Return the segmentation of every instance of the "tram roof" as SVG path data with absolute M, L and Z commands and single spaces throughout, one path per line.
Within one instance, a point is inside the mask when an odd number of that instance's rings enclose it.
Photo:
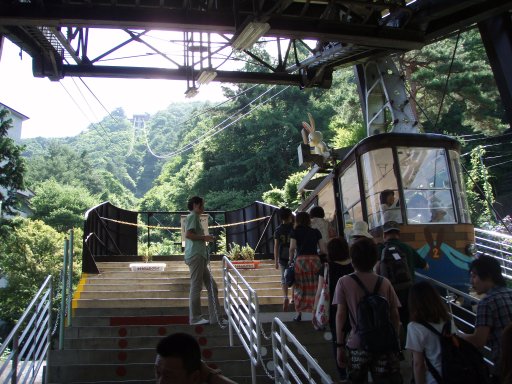
M 383 148 L 402 147 L 435 148 L 444 148 L 450 150 L 454 150 L 460 153 L 461 147 L 460 142 L 453 138 L 445 135 L 428 133 L 420 133 L 416 134 L 410 133 L 384 133 L 370 136 L 362 140 L 351 149 L 342 160 L 338 167 L 342 167 L 348 163 L 353 161 L 358 157 L 370 151 Z

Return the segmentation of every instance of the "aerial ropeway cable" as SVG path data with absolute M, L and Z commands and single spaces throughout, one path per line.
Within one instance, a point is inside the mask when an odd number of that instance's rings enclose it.
M 235 116 L 235 114 L 231 115 L 213 127 L 201 136 L 193 140 L 181 148 L 177 149 L 177 150 L 165 155 L 157 155 L 150 147 L 147 131 L 145 130 L 146 147 L 152 156 L 161 159 L 167 159 L 176 156 L 189 150 L 199 144 L 216 135 L 242 119 L 274 98 L 287 89 L 289 86 L 284 87 L 284 88 L 252 108 L 248 111 L 238 116 L 233 120 L 225 125 L 222 125 Z M 251 106 L 254 102 L 263 97 L 277 86 L 274 85 L 243 107 L 239 109 L 239 112 Z

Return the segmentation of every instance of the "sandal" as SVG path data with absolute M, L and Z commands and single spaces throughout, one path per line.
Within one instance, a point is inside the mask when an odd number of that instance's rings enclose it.
M 298 314 L 298 315 L 293 318 L 293 321 L 297 322 L 301 322 L 301 313 Z

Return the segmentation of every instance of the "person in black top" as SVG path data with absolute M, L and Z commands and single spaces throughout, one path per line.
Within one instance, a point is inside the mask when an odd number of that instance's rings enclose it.
M 319 230 L 310 227 L 310 215 L 306 212 L 299 212 L 296 217 L 296 221 L 295 226 L 290 236 L 289 263 L 294 261 L 295 280 L 293 291 L 293 295 L 295 307 L 297 314 L 294 320 L 301 321 L 301 311 L 312 312 L 318 281 L 318 273 L 321 263 L 317 250 L 318 249 L 325 253 L 324 246 L 320 242 L 322 236 Z
M 281 272 L 281 284 L 283 295 L 283 311 L 287 311 L 289 303 L 288 294 L 288 287 L 284 278 L 284 272 L 288 264 L 289 257 L 290 237 L 291 232 L 293 229 L 293 216 L 292 211 L 288 208 L 282 207 L 279 211 L 281 221 L 281 225 L 277 227 L 274 236 L 274 251 L 275 267 L 277 270 L 280 266 Z
M 337 283 L 341 277 L 354 272 L 349 254 L 349 247 L 347 241 L 342 237 L 338 237 L 330 240 L 327 245 L 327 262 L 320 269 L 318 275 L 319 279 L 313 312 L 315 312 L 324 282 L 324 269 L 328 268 L 327 276 L 329 289 L 329 296 L 331 303 L 329 310 L 329 325 L 332 336 L 333 355 L 336 362 L 339 375 L 341 380 L 346 380 L 347 376 L 346 368 L 339 366 L 337 362 L 336 329 L 336 317 L 337 305 L 332 305 L 332 301 Z M 345 336 L 350 332 L 350 323 L 346 321 Z

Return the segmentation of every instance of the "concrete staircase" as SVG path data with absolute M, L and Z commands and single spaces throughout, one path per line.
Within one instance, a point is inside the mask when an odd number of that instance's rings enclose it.
M 66 327 L 63 349 L 53 348 L 48 361 L 49 383 L 75 384 L 96 383 L 154 383 L 154 371 L 155 347 L 159 339 L 168 334 L 176 332 L 186 332 L 195 336 L 201 345 L 203 359 L 210 365 L 222 369 L 223 373 L 239 383 L 251 383 L 251 366 L 246 353 L 235 333 L 233 346 L 229 345 L 228 327 L 223 329 L 218 325 L 188 326 L 188 308 L 189 276 L 188 267 L 181 261 L 166 261 L 165 272 L 132 272 L 127 262 L 99 263 L 100 275 L 83 276 L 73 299 L 73 312 L 70 326 Z M 315 332 L 310 322 L 295 323 L 291 320 L 294 312 L 281 313 L 282 297 L 280 285 L 280 272 L 275 269 L 273 262 L 262 262 L 259 268 L 250 270 L 239 270 L 253 288 L 257 290 L 264 331 L 269 336 L 271 320 L 276 316 L 286 323 L 289 328 L 332 377 L 336 378 L 335 368 L 329 341 L 330 333 Z M 223 300 L 221 262 L 211 262 L 211 268 L 219 287 L 219 298 L 222 306 Z M 265 366 L 272 370 L 272 355 L 271 340 L 264 340 L 266 355 L 264 359 Z M 257 383 L 273 383 L 263 369 L 259 367 Z M 202 292 L 203 313 L 207 313 L 207 293 Z

